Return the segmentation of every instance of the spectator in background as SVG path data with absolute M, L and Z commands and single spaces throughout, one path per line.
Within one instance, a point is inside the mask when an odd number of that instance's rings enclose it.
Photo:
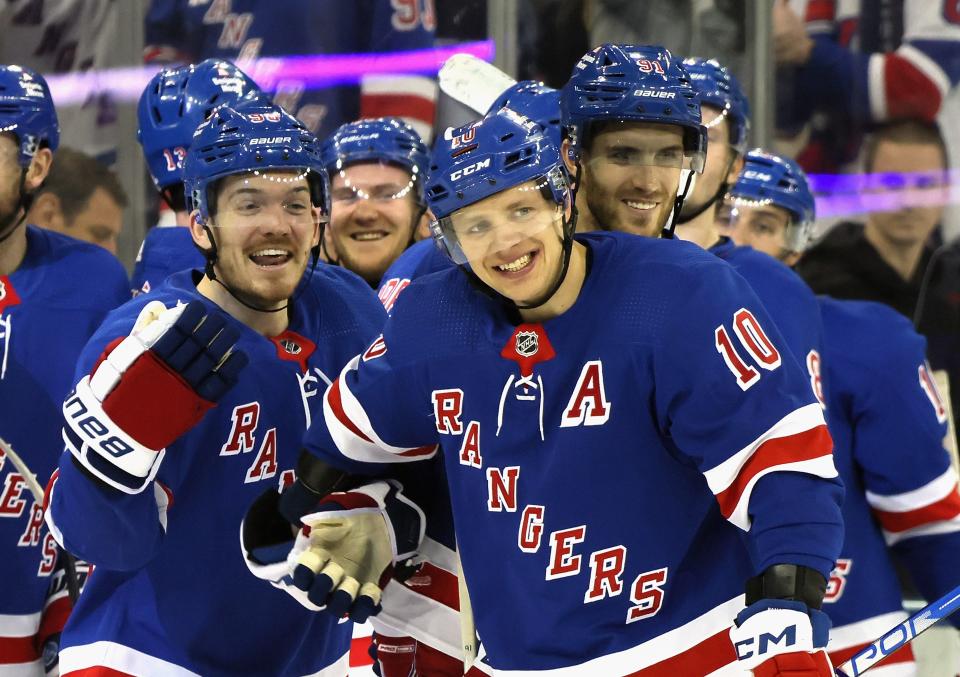
M 101 246 L 116 255 L 117 240 L 123 226 L 123 211 L 127 204 L 127 196 L 116 174 L 87 154 L 62 146 L 56 156 L 56 160 L 43 186 L 37 193 L 26 220 L 43 228 L 65 234 Z
M 900 203 L 890 210 L 871 211 L 865 224 L 849 222 L 838 223 L 817 245 L 806 251 L 796 269 L 815 292 L 843 299 L 871 300 L 885 303 L 909 318 L 913 318 L 924 274 L 932 254 L 930 240 L 942 217 L 944 199 L 936 194 L 946 177 L 947 157 L 942 139 L 936 127 L 912 120 L 882 126 L 868 140 L 864 149 L 867 172 L 875 175 L 870 179 L 881 191 Z M 905 192 L 903 188 L 921 190 Z
M 942 109 L 949 103 L 948 94 L 960 79 L 960 14 L 956 3 L 925 0 L 898 0 L 882 2 L 838 2 L 830 0 L 775 0 L 773 8 L 773 45 L 777 66 L 777 134 L 791 138 L 802 149 L 796 157 L 807 172 L 836 172 L 858 159 L 862 132 L 870 125 L 909 118 L 930 124 L 950 117 Z
M 241 67 L 256 58 L 329 54 L 394 52 L 433 47 L 436 21 L 433 0 L 357 0 L 348 3 L 337 0 L 245 0 L 202 2 L 191 0 L 152 0 L 145 21 L 145 61 L 149 63 L 191 63 L 210 57 L 231 60 Z M 340 125 L 364 117 L 398 116 L 410 123 L 425 139 L 431 136 L 437 88 L 432 77 L 405 74 L 364 76 L 358 85 L 333 80 L 331 75 L 323 90 L 295 75 L 282 75 L 273 83 L 259 82 L 266 89 L 270 89 L 276 103 L 297 116 L 322 140 Z

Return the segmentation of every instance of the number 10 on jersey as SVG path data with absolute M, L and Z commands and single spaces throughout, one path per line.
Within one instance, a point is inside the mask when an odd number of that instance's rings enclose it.
M 766 334 L 754 315 L 747 308 L 742 308 L 733 315 L 732 330 L 742 348 L 749 354 L 755 364 L 768 371 L 776 370 L 781 364 L 781 355 Z M 737 349 L 727 329 L 723 324 L 715 328 L 715 346 L 742 390 L 746 391 L 760 379 L 760 372 L 753 366 L 748 364 Z

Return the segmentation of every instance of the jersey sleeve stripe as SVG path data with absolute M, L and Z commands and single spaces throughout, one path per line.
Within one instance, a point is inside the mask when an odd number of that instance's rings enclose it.
M 876 121 L 883 121 L 887 119 L 887 99 L 885 74 L 886 54 L 876 53 L 869 56 L 867 67 L 867 81 L 869 105 L 871 117 Z
M 832 444 L 827 428 L 823 425 L 809 431 L 784 438 L 775 438 L 764 443 L 743 469 L 734 484 L 716 496 L 723 515 L 733 524 L 746 531 L 750 529 L 749 502 L 753 487 L 764 476 L 774 472 L 800 472 L 824 478 L 832 478 L 838 475 L 831 452 Z
M 928 523 L 901 532 L 883 531 L 884 538 L 888 546 L 892 546 L 901 541 L 911 538 L 927 536 L 936 536 L 960 531 L 960 514 L 958 516 L 948 520 L 941 520 Z
M 328 388 L 323 401 L 323 412 L 328 431 L 340 453 L 351 460 L 368 463 L 392 463 L 421 460 L 431 457 L 436 453 L 437 445 L 414 448 L 394 447 L 383 442 L 376 434 L 368 417 L 361 404 L 350 391 L 347 382 L 347 376 L 358 368 L 360 356 L 356 356 L 347 365 L 336 381 Z
M 433 101 L 437 98 L 437 83 L 431 78 L 420 76 L 388 75 L 378 75 L 376 76 L 367 76 L 362 79 L 361 85 L 362 95 L 393 95 L 416 96 Z
M 914 45 L 905 43 L 896 50 L 895 55 L 911 65 L 928 79 L 938 90 L 941 98 L 946 96 L 950 92 L 952 85 L 950 78 L 947 73 L 936 60 Z
M 713 494 L 718 495 L 726 490 L 736 481 L 749 461 L 763 445 L 772 439 L 788 437 L 814 429 L 825 424 L 821 407 L 815 402 L 793 411 L 779 421 L 748 445 L 723 462 L 703 473 Z
M 905 532 L 917 527 L 938 522 L 949 521 L 960 515 L 960 497 L 955 490 L 952 494 L 927 506 L 906 512 L 892 512 L 874 511 L 884 530 L 893 533 Z
M 892 611 L 842 625 L 832 627 L 829 632 L 829 643 L 827 648 L 832 657 L 835 651 L 840 651 L 858 647 L 882 635 L 891 628 L 906 620 L 909 616 L 903 611 Z
M 31 663 L 39 659 L 40 655 L 35 644 L 35 635 L 41 622 L 41 612 L 29 614 L 0 614 L 0 670 L 7 666 Z
M 953 468 L 948 466 L 943 473 L 926 484 L 915 489 L 901 493 L 884 495 L 866 491 L 866 498 L 871 507 L 877 511 L 893 513 L 902 513 L 912 511 L 927 506 L 951 495 L 956 494 L 958 481 L 957 476 Z

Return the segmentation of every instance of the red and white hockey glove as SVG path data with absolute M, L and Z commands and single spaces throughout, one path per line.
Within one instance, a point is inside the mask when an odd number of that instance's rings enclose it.
M 143 308 L 130 335 L 110 345 L 91 373 L 83 378 L 64 402 L 64 441 L 76 460 L 86 471 L 113 488 L 131 495 L 143 491 L 153 480 L 168 446 L 200 421 L 203 416 L 236 382 L 239 371 L 248 363 L 245 354 L 233 350 L 240 333 L 220 312 L 211 312 L 199 301 L 167 309 L 160 301 L 152 301 Z
M 420 508 L 404 497 L 398 485 L 387 481 L 378 481 L 347 491 L 328 494 L 300 518 L 301 528 L 294 537 L 286 521 L 287 538 L 278 538 L 280 521 L 276 491 L 262 496 L 247 513 L 241 528 L 241 543 L 249 569 L 255 575 L 286 591 L 307 608 L 327 611 L 339 617 L 346 616 L 359 624 L 379 612 L 382 592 L 394 564 L 411 558 L 421 546 L 426 519 Z M 299 487 L 295 483 L 287 491 Z
M 735 627 L 731 629 L 730 637 L 738 656 L 738 665 L 758 677 L 834 677 L 835 673 L 825 650 L 831 624 L 827 615 L 819 611 L 810 609 L 803 602 L 788 600 L 764 599 L 754 603 L 738 614 Z

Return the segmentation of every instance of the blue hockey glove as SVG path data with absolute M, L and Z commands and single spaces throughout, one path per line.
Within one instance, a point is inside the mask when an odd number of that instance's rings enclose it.
M 321 499 L 310 512 L 300 518 L 301 528 L 294 537 L 288 522 L 282 527 L 278 509 L 279 497 L 276 492 L 260 497 L 248 513 L 241 528 L 241 543 L 248 566 L 253 574 L 286 591 L 306 607 L 315 610 L 323 609 L 337 616 L 347 616 L 355 622 L 362 622 L 379 612 L 381 594 L 393 564 L 412 557 L 421 545 L 426 520 L 421 510 L 404 496 L 394 482 L 378 481 L 348 491 L 332 493 Z M 283 528 L 289 536 L 283 537 Z
M 210 313 L 200 301 L 167 309 L 160 301 L 152 301 L 143 308 L 130 335 L 112 344 L 90 374 L 82 379 L 64 402 L 64 440 L 74 457 L 85 470 L 115 489 L 132 494 L 142 492 L 155 477 L 167 446 L 199 422 L 203 416 L 234 384 L 247 359 L 243 353 L 233 350 L 240 333 L 221 312 Z

